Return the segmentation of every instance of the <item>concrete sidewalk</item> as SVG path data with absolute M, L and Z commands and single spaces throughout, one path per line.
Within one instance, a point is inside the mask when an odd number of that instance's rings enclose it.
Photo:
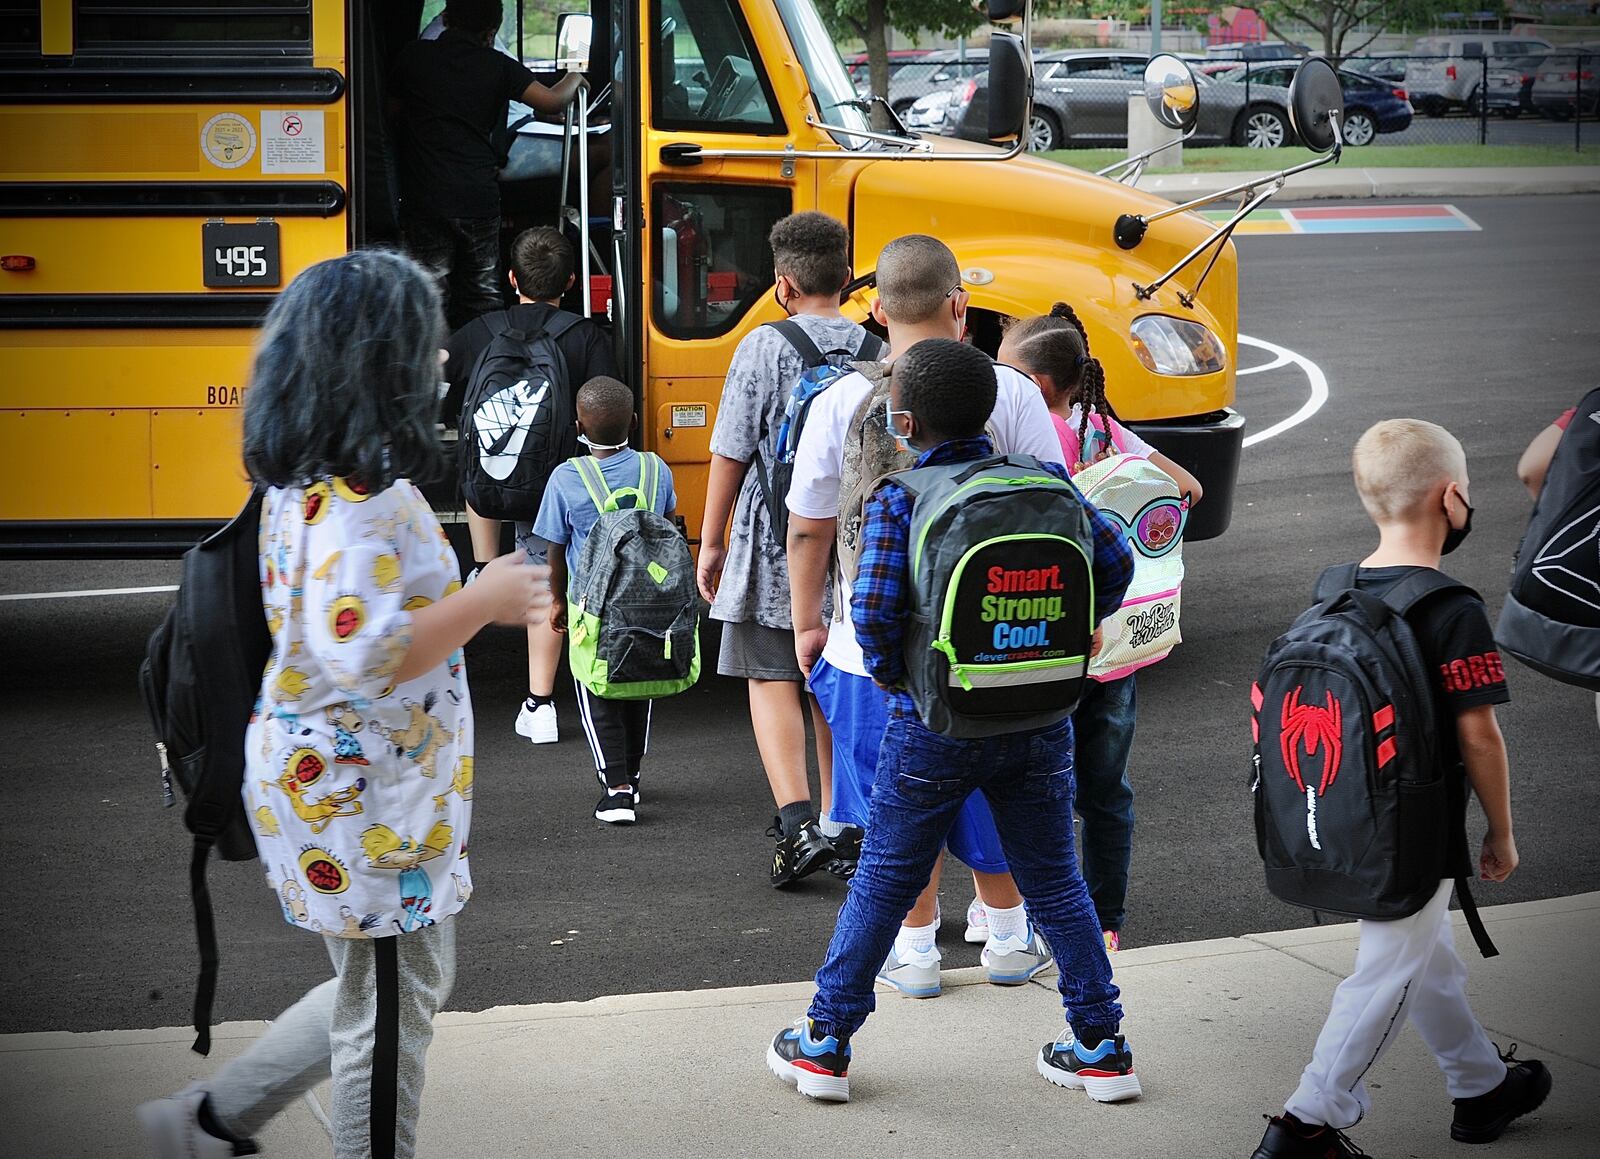
M 1279 1108 L 1303 1066 L 1337 980 L 1353 965 L 1354 925 L 1341 925 L 1125 951 L 1115 961 L 1145 1094 L 1137 1103 L 1104 1106 L 1046 1083 L 1034 1073 L 1034 1054 L 1062 1023 L 1053 981 L 1007 990 L 982 984 L 975 970 L 947 972 L 943 997 L 921 1002 L 883 992 L 878 1011 L 856 1040 L 850 1105 L 813 1104 L 770 1076 L 762 1058 L 771 1035 L 805 1011 L 810 983 L 617 997 L 442 1015 L 431 1052 L 419 1156 L 702 1156 L 1092 1154 L 1098 1159 L 1249 1156 L 1262 1131 L 1261 1113 Z M 1469 961 L 1473 1007 L 1498 1043 L 1545 1060 L 1555 1076 L 1554 1092 L 1542 1110 L 1518 1122 L 1483 1156 L 1589 1159 L 1600 1153 L 1600 1008 L 1594 990 L 1600 935 L 1600 892 L 1483 911 L 1503 955 L 1485 963 L 1458 928 L 1458 940 Z M 0 1128 L 6 1153 L 31 1158 L 145 1154 L 131 1123 L 134 1104 L 205 1074 L 216 1064 L 190 1054 L 188 1029 L 11 1035 L 0 1038 Z M 1352 1135 L 1376 1159 L 1473 1154 L 1447 1138 L 1451 1107 L 1438 1073 L 1414 1032 L 1408 1032 L 1369 1077 L 1375 1113 Z M 308 1106 L 299 1102 L 259 1137 L 264 1154 L 305 1159 L 331 1154 L 328 1137 Z M 218 1028 L 214 1061 L 243 1050 L 263 1025 L 236 1023 Z
M 1279 197 L 1284 200 L 1545 195 L 1600 192 L 1600 165 L 1458 168 L 1358 168 L 1348 160 L 1314 169 L 1289 178 Z M 1253 172 L 1202 172 L 1148 175 L 1138 184 L 1141 189 L 1179 202 L 1211 194 L 1272 171 L 1265 159 L 1261 169 Z M 1308 158 L 1302 154 L 1292 159 L 1295 164 Z

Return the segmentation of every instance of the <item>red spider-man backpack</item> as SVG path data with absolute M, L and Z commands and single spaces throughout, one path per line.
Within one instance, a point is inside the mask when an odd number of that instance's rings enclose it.
M 1318 581 L 1315 604 L 1269 647 L 1252 690 L 1254 751 L 1252 784 L 1257 842 L 1269 890 L 1283 901 L 1320 911 L 1379 920 L 1401 919 L 1422 909 L 1450 873 L 1448 854 L 1454 815 L 1451 793 L 1462 791 L 1460 769 L 1444 767 L 1431 674 L 1405 616 L 1423 602 L 1450 590 L 1472 590 L 1435 571 L 1420 569 L 1380 596 L 1356 588 L 1356 564 L 1328 568 Z M 1464 880 L 1456 880 L 1457 894 L 1485 957 L 1493 953 Z

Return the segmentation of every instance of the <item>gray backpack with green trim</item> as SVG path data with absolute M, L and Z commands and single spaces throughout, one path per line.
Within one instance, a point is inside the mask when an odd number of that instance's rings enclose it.
M 909 551 L 913 611 L 904 645 L 909 688 L 923 723 L 932 731 L 958 738 L 978 738 L 1045 727 L 1061 721 L 1075 709 L 1086 679 L 1094 612 L 1093 533 L 1085 503 L 1075 489 L 1029 456 L 1017 455 L 917 468 L 892 477 L 913 498 Z
M 574 590 L 568 613 L 569 661 L 575 678 L 594 695 L 609 700 L 653 699 L 681 692 L 696 683 L 701 667 L 698 635 L 699 601 L 692 558 L 682 533 L 655 509 L 662 463 L 654 453 L 642 452 L 639 485 L 611 490 L 594 458 L 581 456 L 571 460 L 600 514 L 583 547 L 577 569 L 582 582 Z

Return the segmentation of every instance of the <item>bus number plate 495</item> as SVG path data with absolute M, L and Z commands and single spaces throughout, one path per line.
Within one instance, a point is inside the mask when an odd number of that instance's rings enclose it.
M 233 223 L 207 222 L 202 224 L 202 252 L 203 284 L 207 287 L 276 286 L 281 283 L 279 228 L 278 222 Z

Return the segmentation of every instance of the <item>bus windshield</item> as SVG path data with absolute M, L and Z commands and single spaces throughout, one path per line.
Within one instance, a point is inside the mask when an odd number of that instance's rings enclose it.
M 822 121 L 845 128 L 867 131 L 871 129 L 870 118 L 848 75 L 833 39 L 826 29 L 811 0 L 775 0 L 802 69 L 806 75 Z M 834 137 L 841 147 L 855 149 L 866 147 L 868 139 L 838 134 Z

